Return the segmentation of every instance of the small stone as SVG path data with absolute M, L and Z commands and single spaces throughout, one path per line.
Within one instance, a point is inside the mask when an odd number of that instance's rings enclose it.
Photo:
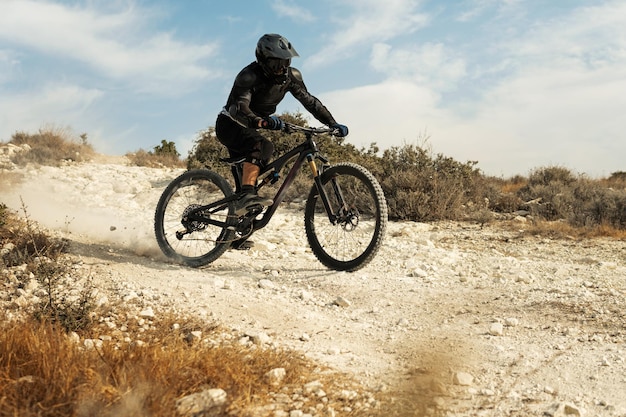
M 464 372 L 458 372 L 454 374 L 454 379 L 453 381 L 455 385 L 470 386 L 473 382 L 474 378 L 471 374 Z
M 341 307 L 348 307 L 351 305 L 350 301 L 349 301 L 343 297 L 340 296 L 335 299 L 334 304 L 335 304 Z
M 555 404 L 548 410 L 543 414 L 552 417 L 581 417 L 583 414 L 583 410 L 576 406 L 572 404 L 566 403 L 561 403 L 559 404 Z
M 516 318 L 506 318 L 505 321 L 505 325 L 510 327 L 514 327 L 519 325 L 519 320 Z
M 275 284 L 270 280 L 266 279 L 261 279 L 258 284 L 260 288 L 265 289 L 273 289 L 275 288 Z
M 271 340 L 270 336 L 263 332 L 248 332 L 244 335 L 246 336 L 256 345 L 270 344 Z
M 216 415 L 226 403 L 227 395 L 225 391 L 221 389 L 209 389 L 198 393 L 192 394 L 181 398 L 176 401 L 176 408 L 180 416 Z
M 265 373 L 264 377 L 266 381 L 269 385 L 276 386 L 280 384 L 284 379 L 286 376 L 286 372 L 285 368 L 275 368 Z
M 502 323 L 496 322 L 494 323 L 492 323 L 489 330 L 489 334 L 493 335 L 494 336 L 502 336 L 503 334 L 503 327 Z
M 147 318 L 154 318 L 155 316 L 155 314 L 152 308 L 153 307 L 148 307 L 140 312 L 139 315 L 140 317 Z

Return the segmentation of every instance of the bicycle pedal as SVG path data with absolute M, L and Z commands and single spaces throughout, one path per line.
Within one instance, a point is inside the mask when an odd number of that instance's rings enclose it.
M 259 214 L 263 211 L 264 207 L 264 206 L 260 204 L 257 204 L 247 207 L 247 211 L 246 216 L 254 215 L 258 215 Z

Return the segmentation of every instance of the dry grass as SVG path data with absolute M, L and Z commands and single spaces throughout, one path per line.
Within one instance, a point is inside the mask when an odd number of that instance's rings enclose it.
M 548 221 L 539 219 L 527 223 L 509 222 L 503 222 L 498 225 L 505 229 L 521 231 L 524 234 L 536 236 L 543 236 L 555 239 L 582 239 L 609 238 L 621 240 L 626 240 L 626 230 L 617 228 L 611 225 L 604 224 L 596 226 L 584 227 L 576 227 L 565 221 Z
M 17 154 L 11 159 L 15 164 L 21 166 L 31 163 L 42 165 L 58 166 L 65 161 L 74 161 L 79 162 L 89 160 L 94 154 L 93 147 L 88 143 L 86 134 L 76 135 L 70 128 L 60 128 L 53 126 L 49 126 L 41 129 L 36 133 L 16 132 L 8 142 L 17 145 L 27 144 L 31 147 L 30 151 Z
M 171 331 L 174 318 L 168 317 L 155 325 L 155 330 L 151 336 L 153 342 L 143 346 L 130 344 L 120 346 L 114 343 L 106 344 L 100 349 L 84 350 L 58 329 L 48 324 L 34 322 L 4 325 L 0 337 L 0 409 L 3 415 L 35 416 L 65 416 L 88 415 L 111 416 L 129 415 L 138 416 L 176 416 L 175 408 L 176 399 L 208 388 L 222 388 L 228 393 L 228 406 L 224 415 L 242 415 L 272 402 L 272 392 L 296 393 L 309 380 L 316 366 L 299 355 L 287 351 L 252 349 L 233 343 L 224 342 L 218 345 L 188 343 L 181 332 Z M 280 388 L 274 387 L 265 382 L 264 373 L 279 367 L 285 368 L 287 375 Z M 342 378 L 326 373 L 325 389 L 340 388 Z M 186 325 L 198 329 L 198 324 L 188 323 Z
M 172 168 L 182 168 L 186 167 L 187 163 L 186 161 L 180 159 L 176 154 L 166 153 L 159 153 L 149 152 L 142 149 L 135 152 L 128 153 L 125 155 L 130 161 L 131 165 L 155 168 L 161 168 L 165 167 Z

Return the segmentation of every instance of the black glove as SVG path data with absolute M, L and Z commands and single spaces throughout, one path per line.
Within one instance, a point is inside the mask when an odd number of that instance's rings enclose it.
M 284 124 L 284 123 L 281 119 L 276 116 L 272 115 L 263 119 L 262 127 L 271 130 L 283 130 L 285 125 Z
M 344 125 L 336 123 L 330 126 L 330 127 L 337 130 L 336 136 L 340 137 L 344 137 L 348 135 L 348 127 Z

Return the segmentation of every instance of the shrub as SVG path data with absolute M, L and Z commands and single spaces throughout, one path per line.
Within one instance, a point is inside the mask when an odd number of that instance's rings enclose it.
M 90 159 L 94 153 L 93 147 L 87 143 L 87 137 L 84 133 L 77 137 L 67 128 L 63 129 L 51 127 L 47 127 L 34 134 L 30 134 L 25 132 L 16 132 L 8 142 L 17 145 L 27 144 L 31 147 L 30 151 L 19 153 L 12 157 L 12 162 L 18 165 L 25 165 L 29 163 L 34 163 L 42 165 L 58 166 L 65 161 L 72 161 L 81 162 Z
M 382 168 L 385 173 L 381 183 L 388 201 L 390 218 L 394 219 L 424 221 L 459 218 L 464 212 L 468 205 L 482 207 L 484 198 L 479 191 L 485 185 L 480 179 L 480 172 L 475 168 L 476 162 L 461 163 L 441 154 L 433 155 L 430 150 L 414 145 L 406 145 L 402 147 L 392 147 L 384 152 L 381 160 Z
M 147 151 L 143 149 L 134 152 L 128 153 L 126 155 L 132 165 L 155 168 L 170 167 L 185 167 L 185 161 L 180 160 L 180 155 L 176 148 L 175 143 L 170 141 L 162 140 L 160 145 L 154 147 L 152 151 Z

